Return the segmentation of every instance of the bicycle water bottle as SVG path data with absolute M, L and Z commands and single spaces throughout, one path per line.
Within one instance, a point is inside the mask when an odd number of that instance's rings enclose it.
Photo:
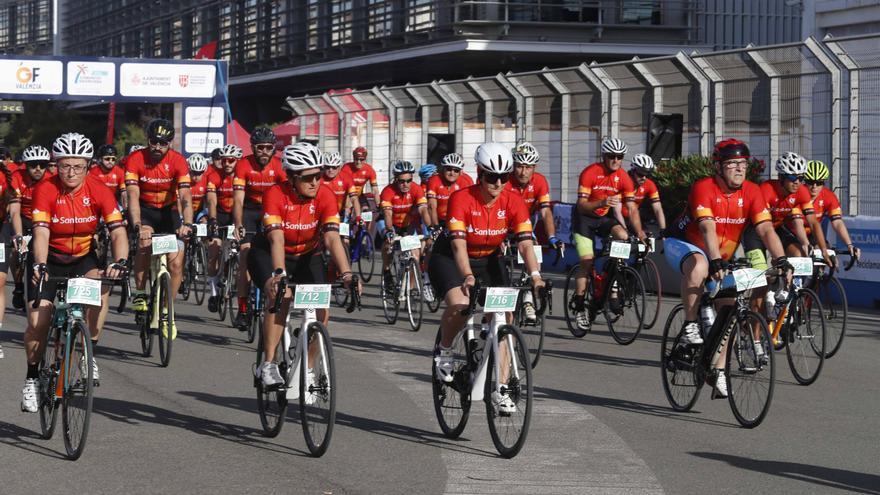
M 712 304 L 711 303 L 707 304 L 701 305 L 699 312 L 700 316 L 700 321 L 703 332 L 704 335 L 708 335 L 714 323 L 716 317 L 716 313 Z

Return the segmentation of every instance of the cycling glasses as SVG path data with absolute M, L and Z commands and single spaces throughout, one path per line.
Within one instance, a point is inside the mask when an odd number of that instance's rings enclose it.
M 824 185 L 825 180 L 806 180 L 805 183 L 809 186 L 817 186 Z
M 323 173 L 321 172 L 311 173 L 313 174 L 303 175 L 294 175 L 297 179 L 297 180 L 301 182 L 310 183 L 319 181 Z
M 619 160 L 623 160 L 625 156 L 624 154 L 604 154 L 604 157 L 610 159 Z
M 509 179 L 509 173 L 485 173 L 481 176 L 485 182 L 489 184 L 494 184 L 499 181 L 503 184 L 507 183 Z
M 788 174 L 780 174 L 780 179 L 786 180 L 792 182 L 803 182 L 804 180 L 804 176 L 802 175 Z
M 170 145 L 170 143 L 171 142 L 158 139 L 149 139 L 148 141 L 151 146 L 155 146 L 166 147 Z
M 409 179 L 395 179 L 397 183 L 402 184 L 408 184 L 414 181 L 413 180 L 412 178 Z

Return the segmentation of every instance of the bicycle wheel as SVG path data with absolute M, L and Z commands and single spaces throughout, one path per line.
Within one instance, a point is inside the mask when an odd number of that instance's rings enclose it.
M 68 359 L 63 364 L 65 372 L 61 375 L 65 381 L 63 395 L 61 402 L 64 443 L 68 458 L 75 460 L 81 456 L 86 443 L 92 409 L 93 395 L 93 387 L 92 344 L 89 331 L 82 321 L 75 321 L 70 328 Z
M 206 260 L 207 258 L 204 245 L 199 240 L 193 253 L 193 260 L 194 276 L 192 288 L 196 304 L 200 306 L 204 303 L 207 283 Z
M 697 401 L 704 382 L 700 368 L 700 357 L 702 345 L 690 345 L 682 343 L 685 314 L 682 304 L 678 304 L 670 313 L 664 327 L 661 344 L 661 373 L 664 392 L 672 408 L 677 411 L 689 411 Z
M 239 269 L 237 257 L 233 257 L 229 262 L 227 268 L 226 301 L 227 305 L 227 313 L 229 316 L 230 324 L 234 323 L 237 318 L 238 312 L 238 296 L 237 292 L 238 272 Z
M 156 288 L 158 291 L 158 297 L 155 302 L 159 305 L 152 310 L 158 312 L 158 331 L 154 332 L 158 335 L 158 342 L 161 366 L 166 368 L 169 364 L 171 359 L 173 340 L 171 325 L 174 320 L 173 309 L 173 295 L 170 289 L 170 274 L 166 272 L 162 272 L 159 276 L 156 282 Z
M 825 358 L 829 359 L 837 353 L 841 346 L 845 336 L 848 314 L 848 306 L 847 297 L 840 281 L 835 276 L 825 276 L 820 279 L 817 291 L 824 312 L 826 323 L 826 351 Z
M 576 306 L 575 295 L 576 283 L 576 275 L 579 269 L 579 264 L 574 264 L 568 271 L 566 278 L 563 294 L 563 305 L 565 321 L 568 328 L 572 335 L 578 338 L 584 337 L 589 331 L 578 329 L 576 322 L 574 309 Z
M 515 315 L 515 323 L 520 330 L 528 347 L 531 359 L 531 366 L 534 370 L 540 359 L 543 347 L 545 332 L 545 322 L 544 315 L 539 315 L 534 323 L 527 323 L 521 300 Z
M 256 377 L 254 372 L 254 385 L 257 393 L 258 410 L 264 435 L 268 437 L 276 437 L 280 432 L 285 421 L 287 404 L 287 389 L 284 385 L 277 387 L 267 388 L 263 386 L 261 379 Z M 287 362 L 282 358 L 284 352 L 283 345 L 283 339 L 281 339 L 276 347 L 275 356 L 282 377 L 288 377 Z M 264 348 L 262 333 L 258 342 L 256 354 L 255 372 L 263 364 Z
M 645 316 L 643 325 L 643 329 L 647 330 L 653 327 L 658 319 L 662 302 L 662 291 L 660 275 L 656 265 L 650 258 L 646 258 L 643 263 L 639 266 L 638 272 L 642 279 L 645 295 Z
M 430 281 L 428 281 L 428 285 L 424 285 L 424 280 L 423 282 L 423 286 L 426 286 L 431 292 L 432 297 L 431 300 L 426 302 L 428 310 L 432 313 L 436 313 L 439 309 L 441 301 L 440 296 L 434 290 L 433 285 L 430 284 Z
M 792 306 L 794 313 L 787 329 L 787 335 L 782 337 L 788 339 L 787 348 L 787 359 L 793 375 L 797 382 L 802 385 L 811 385 L 818 377 L 824 364 L 826 348 L 826 337 L 824 312 L 818 297 L 811 289 L 800 289 Z
M 453 341 L 452 348 L 454 364 L 454 378 L 452 383 L 445 383 L 436 378 L 436 360 L 432 359 L 431 374 L 434 410 L 441 429 L 444 435 L 449 438 L 458 438 L 464 430 L 467 424 L 471 405 L 470 396 L 470 377 L 471 369 L 469 365 L 467 343 L 465 342 L 466 332 L 459 332 Z M 439 349 L 442 331 L 438 329 L 434 349 Z M 476 346 L 478 341 L 476 338 L 472 345 Z
M 227 306 L 228 293 L 226 288 L 228 283 L 223 273 L 220 277 L 220 286 L 218 292 L 217 311 L 220 323 L 226 319 L 228 304 Z M 225 271 L 226 270 L 221 270 L 221 273 Z
M 182 301 L 188 301 L 191 293 L 191 289 L 194 282 L 194 271 L 192 261 L 192 253 L 191 248 L 186 250 L 182 276 L 179 291 Z
M 313 361 L 309 362 L 308 367 L 313 373 L 300 373 L 300 413 L 303 431 L 307 446 L 312 455 L 316 457 L 322 456 L 329 446 L 335 421 L 336 407 L 336 383 L 332 342 L 325 326 L 319 322 L 309 324 L 307 339 L 310 347 L 316 344 L 317 348 Z M 304 354 L 309 354 L 308 349 Z
M 360 277 L 366 283 L 370 281 L 373 275 L 375 267 L 375 253 L 373 240 L 368 232 L 364 232 L 360 238 L 359 255 L 357 263 Z
M 253 343 L 260 328 L 263 317 L 263 309 L 265 306 L 265 299 L 261 292 L 260 297 L 260 301 L 256 301 L 256 290 L 252 288 L 251 293 L 251 303 L 250 307 L 253 308 L 251 313 L 250 320 L 248 325 L 247 340 L 248 343 Z
M 392 263 L 391 270 L 393 284 L 392 287 L 386 287 L 386 282 L 384 274 L 380 277 L 380 296 L 382 301 L 383 313 L 387 323 L 392 324 L 396 322 L 398 317 L 400 304 L 398 296 L 399 289 L 397 288 L 399 278 L 396 273 L 395 263 Z
M 772 400 L 775 376 L 774 355 L 771 338 L 766 322 L 762 316 L 752 311 L 747 311 L 744 317 L 734 317 L 727 346 L 726 361 L 726 374 L 728 389 L 728 400 L 735 418 L 743 427 L 752 428 L 757 426 L 762 422 L 768 411 Z M 753 337 L 756 328 L 761 340 L 756 342 Z M 760 353 L 755 350 L 762 349 Z
M 532 411 L 532 372 L 530 364 L 529 353 L 522 335 L 516 327 L 509 325 L 503 325 L 498 330 L 499 355 L 490 356 L 485 387 L 485 402 L 490 435 L 497 451 L 505 458 L 511 458 L 517 455 L 523 446 L 527 437 Z M 515 406 L 515 411 L 507 413 L 499 413 L 497 405 L 499 397 L 492 396 L 500 387 L 501 394 L 510 398 Z M 501 376 L 496 373 L 494 361 L 503 356 L 503 360 L 499 360 Z
M 151 357 L 154 343 L 155 332 L 150 328 L 149 313 L 144 313 L 136 316 L 136 323 L 138 324 L 139 332 L 139 336 L 142 348 L 142 357 Z
M 57 330 L 52 329 L 48 337 L 39 371 L 39 382 L 38 393 L 41 433 L 42 439 L 49 439 L 53 436 L 57 421 L 57 412 L 58 402 L 56 398 L 56 388 L 59 362 L 58 357 L 62 351 Z
M 423 312 L 422 281 L 418 263 L 415 259 L 411 259 L 407 265 L 406 271 L 403 276 L 404 283 L 402 285 L 405 295 L 407 312 L 411 330 L 415 332 L 419 330 L 422 324 Z
M 619 269 L 606 289 L 606 295 L 603 310 L 609 331 L 615 341 L 622 345 L 628 345 L 634 342 L 643 327 L 645 316 L 645 293 L 642 280 L 637 271 L 630 267 L 626 266 Z M 615 298 L 615 284 L 617 294 Z

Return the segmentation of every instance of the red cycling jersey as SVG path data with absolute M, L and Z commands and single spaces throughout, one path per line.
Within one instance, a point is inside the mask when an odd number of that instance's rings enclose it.
M 413 209 L 426 205 L 427 201 L 421 187 L 418 184 L 410 183 L 410 190 L 406 193 L 400 192 L 395 184 L 390 184 L 383 189 L 380 196 L 380 205 L 383 209 L 388 209 L 392 211 L 392 222 L 394 227 L 403 228 L 415 223 L 417 223 L 419 217 Z
M 170 206 L 177 210 L 177 190 L 181 188 L 189 188 L 191 182 L 188 165 L 185 158 L 179 153 L 170 149 L 157 165 L 148 165 L 150 160 L 149 150 L 138 150 L 127 157 L 125 181 L 127 186 L 139 186 L 139 206 L 160 209 Z
M 235 177 L 233 173 L 227 174 L 222 171 L 218 172 L 215 170 L 208 179 L 206 188 L 206 192 L 217 194 L 217 210 L 224 213 L 231 213 L 234 201 L 233 193 L 234 189 L 234 181 Z
M 842 218 L 842 208 L 838 199 L 834 192 L 824 186 L 812 201 L 817 222 L 821 223 L 827 214 L 830 220 L 833 221 Z M 812 232 L 810 225 L 805 225 L 806 233 L 809 234 Z
M 590 202 L 604 199 L 608 197 L 622 195 L 623 202 L 633 200 L 634 194 L 634 185 L 628 173 L 621 168 L 613 172 L 607 172 L 603 163 L 594 163 L 584 169 L 580 174 L 579 181 L 578 198 L 585 198 Z M 606 206 L 594 209 L 594 216 L 599 217 L 606 216 L 611 208 Z
M 450 185 L 438 174 L 431 177 L 427 184 L 426 198 L 431 199 L 436 199 L 437 203 L 437 212 L 438 220 L 447 220 L 448 202 L 451 194 L 474 184 L 472 178 L 463 171 L 456 181 Z
M 245 196 L 244 205 L 254 207 L 262 205 L 264 192 L 271 187 L 286 181 L 286 175 L 283 170 L 280 160 L 274 155 L 266 165 L 260 170 L 254 156 L 250 155 L 240 160 L 237 164 L 234 173 L 233 190 L 245 190 Z
M 355 170 L 353 162 L 347 162 L 341 169 L 340 174 L 345 174 L 350 178 L 354 185 L 357 196 L 362 196 L 365 185 L 368 181 L 371 185 L 371 193 L 374 193 L 378 187 L 377 176 L 375 171 L 371 165 L 365 162 L 359 169 Z
M 659 190 L 654 182 L 649 177 L 644 183 L 636 188 L 634 193 L 633 200 L 637 207 L 641 206 L 646 198 L 649 200 L 649 203 L 656 203 L 660 202 Z M 629 208 L 622 208 L 622 213 L 624 217 L 628 217 L 629 213 Z
M 813 212 L 813 208 L 812 199 L 808 189 L 805 185 L 801 184 L 795 192 L 790 194 L 784 191 L 779 180 L 769 180 L 762 183 L 760 187 L 771 214 L 774 227 L 780 227 L 787 219 L 802 218 L 807 214 Z
M 356 191 L 349 177 L 341 173 L 332 179 L 328 179 L 325 177 L 321 177 L 321 186 L 330 189 L 333 193 L 337 202 L 337 211 L 342 211 L 346 198 L 350 196 L 355 197 L 357 196 Z
M 81 187 L 74 192 L 66 192 L 61 179 L 56 176 L 37 185 L 34 191 L 33 214 L 34 228 L 44 227 L 49 229 L 49 246 L 53 253 L 72 258 L 79 258 L 89 253 L 92 248 L 93 237 L 98 228 L 101 219 L 110 231 L 123 225 L 123 219 L 112 191 L 90 175 L 85 178 Z
M 18 170 L 12 173 L 11 182 L 9 186 L 10 196 L 9 203 L 21 202 L 21 215 L 29 220 L 32 220 L 32 202 L 34 197 L 33 193 L 36 186 L 52 177 L 48 170 L 39 181 L 34 181 L 26 170 Z
M 453 193 L 449 199 L 448 226 L 451 237 L 466 240 L 468 257 L 473 258 L 483 258 L 496 252 L 509 233 L 514 234 L 517 240 L 528 239 L 532 233 L 532 226 L 526 206 L 521 197 L 503 189 L 491 206 L 486 204 L 482 196 L 481 186 L 477 184 Z
M 96 165 L 89 170 L 88 174 L 96 179 L 112 190 L 115 195 L 117 191 L 125 190 L 125 171 L 120 165 L 115 165 L 107 173 L 100 165 Z
M 698 226 L 699 221 L 710 219 L 714 221 L 722 259 L 728 260 L 733 256 L 746 225 L 750 222 L 755 225 L 772 220 L 759 186 L 746 180 L 741 188 L 726 194 L 719 183 L 723 179 L 710 177 L 697 181 L 691 190 L 688 201 L 690 217 L 685 219 L 686 224 L 684 232 L 686 241 L 699 247 L 708 254 L 704 238 Z
M 282 228 L 285 240 L 285 254 L 298 255 L 309 253 L 317 248 L 321 241 L 319 233 L 329 230 L 338 230 L 339 218 L 334 195 L 328 188 L 319 187 L 315 198 L 308 199 L 299 195 L 287 181 L 270 188 L 264 195 L 263 210 L 263 226 L 266 233 Z
M 5 173 L 0 172 L 0 212 L 4 212 L 0 217 L 0 224 L 5 221 L 6 215 L 5 215 L 7 203 L 7 198 L 8 184 Z
M 506 184 L 505 189 L 516 194 L 520 195 L 526 204 L 530 215 L 545 207 L 550 207 L 551 203 L 549 185 L 545 177 L 541 173 L 534 172 L 530 182 L 525 186 L 521 186 L 512 175 Z
M 198 181 L 194 182 L 191 187 L 191 194 L 193 207 L 193 211 L 197 212 L 203 209 L 206 205 L 204 199 L 207 193 L 207 187 L 209 179 L 213 170 L 209 170 L 202 174 Z

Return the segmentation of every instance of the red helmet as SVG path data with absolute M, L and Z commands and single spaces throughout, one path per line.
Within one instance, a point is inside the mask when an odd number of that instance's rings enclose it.
M 366 159 L 367 157 L 367 150 L 364 146 L 359 146 L 353 150 L 353 158 L 356 159 Z
M 712 157 L 713 161 L 720 162 L 738 158 L 750 159 L 750 151 L 747 145 L 743 142 L 739 140 L 731 138 L 718 142 L 714 148 Z

